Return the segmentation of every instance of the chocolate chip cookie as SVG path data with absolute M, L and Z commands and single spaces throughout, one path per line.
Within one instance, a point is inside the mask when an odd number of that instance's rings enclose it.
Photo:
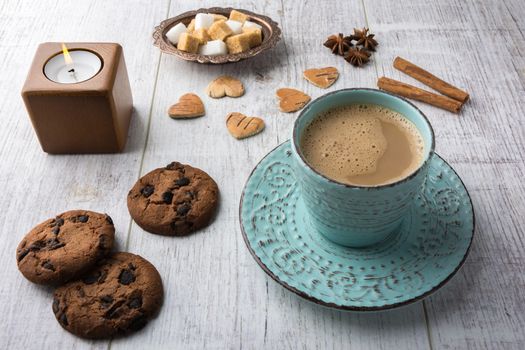
M 40 284 L 59 284 L 78 276 L 85 272 L 94 265 L 96 261 L 108 254 L 113 247 L 115 230 L 112 220 L 108 215 L 84 210 L 73 210 L 61 214 L 52 219 L 47 220 L 34 227 L 23 239 L 18 246 L 16 256 L 19 270 L 30 281 Z
M 72 281 L 56 289 L 54 293 L 52 308 L 56 318 L 63 328 L 79 337 L 97 339 L 110 337 L 139 330 L 158 312 L 163 300 L 163 288 L 160 275 L 153 265 L 140 256 L 124 252 L 117 252 L 103 260 L 98 262 L 94 269 L 79 280 Z
M 127 200 L 128 208 L 131 216 L 137 224 L 145 230 L 156 234 L 182 236 L 186 235 L 208 225 L 217 207 L 219 191 L 216 183 L 208 174 L 199 169 L 176 162 L 172 162 L 164 168 L 155 169 L 139 179 L 130 191 Z

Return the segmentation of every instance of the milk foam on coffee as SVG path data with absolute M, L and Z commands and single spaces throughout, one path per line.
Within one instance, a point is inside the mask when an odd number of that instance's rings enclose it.
M 383 106 L 368 104 L 356 104 L 332 109 L 316 117 L 304 131 L 301 140 L 301 150 L 308 163 L 315 169 L 324 175 L 340 182 L 355 185 L 373 186 L 395 182 L 408 176 L 420 166 L 423 158 L 424 142 L 421 135 L 414 124 L 400 114 Z

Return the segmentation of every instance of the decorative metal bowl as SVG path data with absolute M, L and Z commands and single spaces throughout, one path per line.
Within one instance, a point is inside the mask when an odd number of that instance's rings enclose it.
M 277 23 L 267 16 L 260 15 L 246 10 L 235 9 L 250 16 L 249 20 L 262 26 L 262 44 L 247 51 L 235 54 L 231 54 L 211 56 L 191 53 L 179 50 L 167 39 L 166 34 L 172 27 L 182 22 L 187 26 L 198 13 L 210 13 L 223 15 L 227 17 L 234 8 L 228 8 L 214 7 L 212 8 L 203 8 L 193 11 L 183 13 L 175 17 L 164 20 L 156 27 L 153 35 L 154 43 L 162 52 L 174 55 L 185 60 L 201 63 L 222 64 L 231 62 L 235 62 L 255 56 L 260 53 L 274 47 L 281 38 L 281 31 Z

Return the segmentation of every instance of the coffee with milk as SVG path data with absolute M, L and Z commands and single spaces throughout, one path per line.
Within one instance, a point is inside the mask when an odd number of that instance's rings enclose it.
M 316 117 L 303 132 L 300 143 L 301 152 L 310 166 L 320 173 L 329 178 L 346 184 L 360 186 L 377 186 L 396 182 L 410 175 L 419 168 L 424 157 L 424 141 L 416 126 L 401 114 L 380 105 L 368 104 L 355 104 L 328 110 Z

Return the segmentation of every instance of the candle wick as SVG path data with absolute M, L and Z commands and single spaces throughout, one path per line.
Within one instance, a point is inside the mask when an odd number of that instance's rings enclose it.
M 76 75 L 76 72 L 74 68 L 72 68 L 68 70 L 68 74 L 69 72 L 70 74 L 75 81 L 78 81 L 78 79 Z

